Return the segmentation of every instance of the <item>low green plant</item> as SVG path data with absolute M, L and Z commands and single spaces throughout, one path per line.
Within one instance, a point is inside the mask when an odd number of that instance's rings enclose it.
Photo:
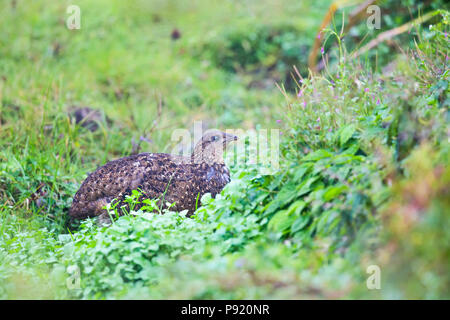
M 35 19 L 33 11 L 43 7 L 43 2 L 36 1 L 28 6 L 18 6 L 16 15 L 33 22 L 37 38 L 26 45 L 17 37 L 10 41 L 11 29 L 0 35 L 0 51 L 6 58 L 0 60 L 0 71 L 8 76 L 0 82 L 0 144 L 0 298 L 58 299 L 63 298 L 105 299 L 122 298 L 244 299 L 355 298 L 448 298 L 448 181 L 448 122 L 449 116 L 448 13 L 442 11 L 436 23 L 427 30 L 419 29 L 421 37 L 413 49 L 391 58 L 391 66 L 385 70 L 349 59 L 345 50 L 339 50 L 343 55 L 327 64 L 323 75 L 295 76 L 291 93 L 282 91 L 287 101 L 280 111 L 273 107 L 282 95 L 269 90 L 255 90 L 244 87 L 239 74 L 227 73 L 199 57 L 193 58 L 183 54 L 204 35 L 193 33 L 186 22 L 180 40 L 169 40 L 166 30 L 173 25 L 166 21 L 151 23 L 157 37 L 152 43 L 146 36 L 149 8 L 139 1 L 132 3 L 139 8 L 128 21 L 136 30 L 132 37 L 126 24 L 106 32 L 114 21 L 102 22 L 94 16 L 127 15 L 124 5 L 116 2 L 103 12 L 104 1 L 96 2 L 88 13 L 87 28 L 96 23 L 104 41 L 100 46 L 87 33 L 67 34 L 42 22 L 55 16 L 46 11 L 46 19 Z M 215 108 L 225 108 L 217 122 L 250 127 L 260 122 L 280 129 L 280 161 L 278 169 L 240 161 L 230 162 L 231 182 L 214 199 L 208 194 L 198 201 L 202 204 L 191 217 L 161 207 L 159 199 L 143 199 L 138 189 L 124 200 L 129 208 L 120 208 L 115 201 L 108 209 L 114 223 L 108 227 L 98 226 L 94 218 L 75 224 L 67 223 L 67 213 L 73 196 L 87 172 L 111 159 L 129 154 L 136 144 L 135 133 L 150 151 L 169 149 L 168 138 L 154 129 L 151 140 L 139 135 L 147 125 L 150 112 L 142 106 L 158 107 L 148 89 L 149 83 L 172 95 L 158 106 L 166 105 L 170 113 L 161 119 L 162 125 L 189 122 L 194 117 L 208 117 Z M 288 56 L 290 43 L 298 44 L 288 29 L 270 38 L 271 27 L 257 29 L 252 55 L 246 60 L 243 42 L 252 40 L 253 29 L 248 32 L 241 26 L 226 39 L 238 47 L 235 52 L 224 51 L 224 61 L 233 66 L 237 60 L 247 72 L 262 65 L 269 69 L 278 63 L 265 58 Z M 66 104 L 75 100 L 99 103 L 114 118 L 110 128 L 101 124 L 95 133 L 75 124 L 67 113 Z M 382 290 L 368 291 L 366 285 L 366 266 L 374 264 L 382 266 Z M 181 4 L 172 10 L 159 7 L 164 14 L 189 20 Z M 64 46 L 72 49 L 89 48 L 96 52 L 70 56 Z M 59 39 L 63 49 L 47 48 L 49 38 Z M 230 2 L 224 10 L 237 13 L 238 5 Z M 209 4 L 196 9 L 209 18 Z M 121 62 L 112 69 L 105 56 Z M 154 60 L 149 66 L 147 45 L 151 48 Z M 17 30 L 24 30 L 25 24 L 19 18 Z M 4 16 L 0 23 L 8 24 L 12 18 Z M 51 81 L 54 74 L 61 74 L 62 79 Z M 79 68 L 82 72 L 73 79 L 73 71 Z M 62 7 L 56 4 L 52 10 L 60 12 Z M 213 30 L 223 36 L 225 30 Z M 272 108 L 261 107 L 264 101 Z M 150 73 L 141 71 L 156 68 Z M 212 107 L 198 107 L 206 103 Z

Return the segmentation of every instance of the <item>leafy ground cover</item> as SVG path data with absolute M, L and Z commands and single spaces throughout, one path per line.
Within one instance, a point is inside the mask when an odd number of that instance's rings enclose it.
M 327 48 L 331 57 L 320 75 L 307 74 L 306 55 L 330 2 L 305 1 L 257 2 L 148 2 L 137 1 L 80 1 L 83 29 L 70 33 L 64 25 L 66 3 L 31 2 L 6 2 L 0 6 L 0 126 L 0 298 L 102 299 L 115 298 L 249 299 L 348 298 L 450 298 L 449 258 L 448 83 L 448 12 L 442 9 L 426 28 L 415 27 L 395 55 L 382 46 L 378 64 L 373 62 L 373 50 L 366 59 L 353 59 L 342 40 Z M 195 120 L 204 120 L 207 126 L 243 128 L 276 128 L 280 130 L 280 164 L 278 169 L 227 158 L 233 179 L 215 200 L 206 195 L 192 219 L 179 212 L 160 212 L 149 199 L 146 207 L 116 219 L 111 227 L 100 227 L 91 219 L 75 225 L 66 218 L 73 196 L 86 174 L 110 159 L 140 151 L 171 152 L 177 143 L 170 140 L 170 132 L 177 128 L 190 128 Z M 76 123 L 69 111 L 76 106 L 87 106 L 104 112 L 95 131 Z M 381 271 L 381 290 L 367 290 L 367 266 L 378 265 Z M 339 26 L 323 33 L 329 44 L 339 37 Z M 389 27 L 404 23 L 387 18 Z M 364 24 L 356 26 L 352 33 L 362 32 Z M 298 74 L 291 66 L 297 64 Z

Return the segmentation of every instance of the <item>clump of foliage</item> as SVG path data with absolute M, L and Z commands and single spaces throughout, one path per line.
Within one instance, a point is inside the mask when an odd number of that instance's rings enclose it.
M 388 292 L 382 296 L 387 298 L 414 299 L 423 298 L 430 299 L 437 299 L 448 298 L 449 294 L 450 277 L 447 271 L 450 257 L 448 247 L 450 240 L 447 230 L 450 226 L 447 214 L 450 196 L 448 188 L 450 181 L 450 177 L 448 165 L 448 148 L 439 150 L 427 143 L 414 150 L 405 162 L 405 171 L 406 179 L 397 179 L 392 188 L 393 196 L 382 215 L 386 228 L 383 244 L 377 253 L 378 261 L 386 271 L 384 284 Z
M 286 88 L 292 89 L 296 86 L 291 76 L 293 65 L 302 66 L 306 66 L 308 49 L 309 50 L 311 37 L 306 37 L 305 33 L 293 26 L 289 25 L 276 25 L 272 26 L 264 25 L 257 25 L 255 26 L 250 26 L 244 31 L 239 29 L 228 31 L 216 39 L 209 42 L 202 46 L 199 55 L 203 55 L 218 67 L 229 72 L 251 75 L 252 81 L 248 86 L 258 86 L 262 79 L 272 78 L 274 81 L 283 82 Z M 307 74 L 308 70 L 302 67 L 300 70 L 303 74 Z
M 139 286 L 151 286 L 159 281 L 161 270 L 183 256 L 188 256 L 195 260 L 215 255 L 222 255 L 239 249 L 245 243 L 259 234 L 255 218 L 244 218 L 237 216 L 223 217 L 218 222 L 216 217 L 210 216 L 208 220 L 201 218 L 199 214 L 193 219 L 187 218 L 175 212 L 164 212 L 160 214 L 142 212 L 138 213 L 132 212 L 132 214 L 124 216 L 105 229 L 99 229 L 91 222 L 83 224 L 80 231 L 75 234 L 73 238 L 66 237 L 67 243 L 64 247 L 66 263 L 78 266 L 83 276 L 83 288 L 80 293 L 82 297 L 95 298 L 118 296 L 127 292 L 131 284 Z

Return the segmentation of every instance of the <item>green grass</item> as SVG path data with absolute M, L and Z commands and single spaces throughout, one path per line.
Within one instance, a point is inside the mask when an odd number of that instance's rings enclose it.
M 79 1 L 82 17 L 81 30 L 68 31 L 65 24 L 67 2 L 34 1 L 29 3 L 19 1 L 14 9 L 9 1 L 0 5 L 0 280 L 0 298 L 88 298 L 230 299 L 289 298 L 448 298 L 448 187 L 448 54 L 448 15 L 444 10 L 431 28 L 415 29 L 404 44 L 412 47 L 390 57 L 391 66 L 382 65 L 386 46 L 360 60 L 347 59 L 346 47 L 330 48 L 332 58 L 323 75 L 307 76 L 305 60 L 322 18 L 330 2 L 298 1 L 189 1 Z M 120 217 L 110 228 L 99 228 L 92 219 L 78 224 L 68 222 L 67 215 L 73 196 L 88 172 L 110 160 L 131 154 L 139 140 L 141 152 L 172 152 L 179 142 L 170 140 L 173 129 L 191 127 L 200 119 L 207 127 L 281 129 L 281 158 L 278 172 L 256 165 L 230 161 L 232 180 L 215 200 L 206 195 L 192 219 L 175 212 L 154 215 L 149 208 Z M 74 122 L 69 115 L 71 106 L 88 106 L 102 111 L 112 122 L 100 121 L 99 129 L 92 132 Z M 374 264 L 382 266 L 382 290 L 366 290 L 367 266 Z M 293 64 L 297 64 L 303 79 L 296 76 L 282 93 L 273 83 L 287 80 Z M 80 272 L 80 290 L 71 290 L 67 285 L 76 266 Z M 181 31 L 181 38 L 175 41 L 170 36 L 174 29 Z M 373 64 L 369 58 L 380 53 L 379 64 Z

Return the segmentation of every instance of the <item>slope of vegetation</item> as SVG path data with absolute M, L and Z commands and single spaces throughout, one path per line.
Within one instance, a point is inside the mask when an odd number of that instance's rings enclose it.
M 4 3 L 0 8 L 0 203 L 0 298 L 169 299 L 429 298 L 450 299 L 449 178 L 449 13 L 443 9 L 427 26 L 414 28 L 397 52 L 383 44 L 365 59 L 354 59 L 339 35 L 339 25 L 324 32 L 326 55 L 322 74 L 307 74 L 306 56 L 330 2 L 301 1 L 261 2 L 154 2 L 136 1 L 78 1 L 82 11 L 82 30 L 68 31 L 64 24 L 66 3 L 50 4 L 45 1 Z M 215 199 L 206 194 L 194 217 L 186 218 L 182 212 L 160 211 L 153 200 L 143 200 L 147 206 L 119 218 L 109 227 L 99 227 L 93 219 L 76 224 L 66 218 L 73 196 L 86 174 L 111 159 L 137 152 L 173 152 L 176 142 L 170 141 L 170 133 L 177 128 L 191 128 L 195 120 L 203 120 L 208 127 L 273 128 L 280 129 L 280 163 L 278 169 L 244 161 L 247 154 L 237 154 L 238 161 L 227 157 L 233 179 Z M 95 131 L 76 123 L 69 110 L 80 105 L 103 111 Z M 366 283 L 369 265 L 379 265 L 381 272 L 381 290 L 368 290 Z M 392 21 L 390 12 L 387 25 L 391 29 L 405 20 Z M 363 22 L 351 34 L 363 32 Z M 297 21 L 295 13 L 309 17 Z M 279 90 L 273 82 L 285 82 Z M 138 193 L 128 201 L 138 202 Z

